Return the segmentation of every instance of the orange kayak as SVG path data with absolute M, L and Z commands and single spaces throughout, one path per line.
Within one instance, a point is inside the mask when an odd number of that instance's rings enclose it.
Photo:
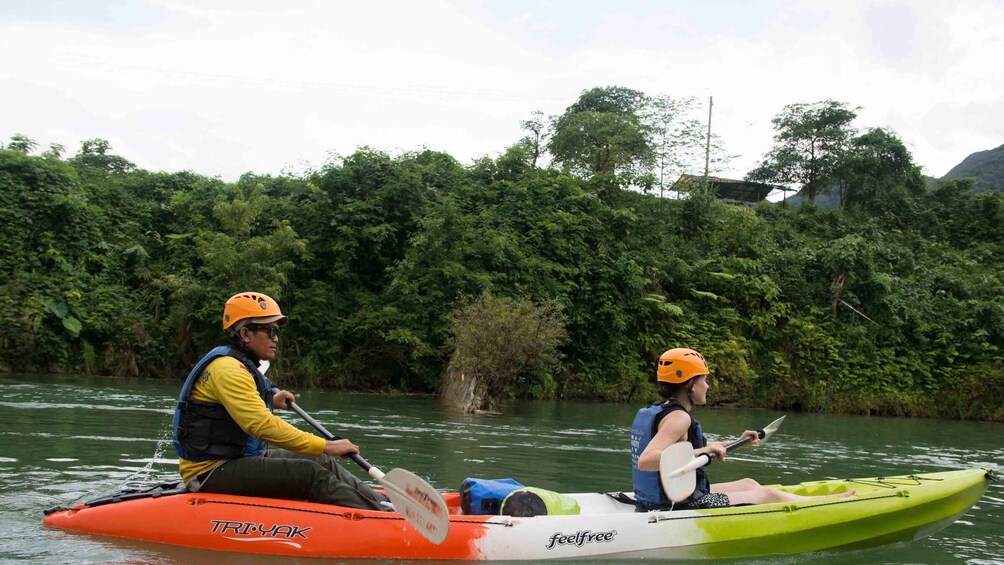
M 476 559 L 471 542 L 487 534 L 489 520 L 499 516 L 465 516 L 460 513 L 459 493 L 448 493 L 444 495 L 451 512 L 450 534 L 443 544 L 436 545 L 426 539 L 399 514 L 342 507 L 302 501 L 194 493 L 167 494 L 117 501 L 114 496 L 93 505 L 85 504 L 49 513 L 42 522 L 46 526 L 75 531 L 220 551 L 317 557 L 425 559 Z

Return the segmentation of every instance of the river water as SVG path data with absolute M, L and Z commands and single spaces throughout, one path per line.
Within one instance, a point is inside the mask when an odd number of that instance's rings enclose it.
M 7 375 L 0 378 L 0 562 L 69 563 L 318 563 L 314 560 L 218 553 L 88 536 L 41 527 L 44 508 L 68 505 L 121 489 L 177 480 L 176 461 L 170 442 L 170 415 L 181 382 L 47 376 Z M 497 478 L 512 477 L 526 485 L 567 492 L 631 490 L 628 430 L 637 406 L 580 402 L 520 402 L 500 415 L 464 415 L 446 409 L 433 397 L 350 394 L 311 390 L 300 393 L 298 403 L 336 435 L 346 436 L 362 447 L 362 455 L 385 471 L 398 466 L 426 476 L 436 488 L 456 490 L 465 477 Z M 790 414 L 780 430 L 764 446 L 738 451 L 726 463 L 716 463 L 709 472 L 715 482 L 750 476 L 765 484 L 789 483 L 826 478 L 866 477 L 984 466 L 1004 475 L 1004 424 L 803 414 Z M 763 564 L 824 563 L 1004 563 L 1004 482 L 992 483 L 983 499 L 959 521 L 931 537 L 916 542 L 843 553 L 811 554 L 760 559 Z M 731 439 L 745 429 L 762 427 L 782 414 L 763 410 L 698 409 L 697 415 L 711 439 Z M 292 413 L 283 416 L 303 429 L 310 429 Z

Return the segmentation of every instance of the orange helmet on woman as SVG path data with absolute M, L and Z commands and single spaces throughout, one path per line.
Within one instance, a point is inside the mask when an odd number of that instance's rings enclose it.
M 658 382 L 677 383 L 684 383 L 697 376 L 706 375 L 710 372 L 706 362 L 702 355 L 694 350 L 686 348 L 674 348 L 663 353 L 660 358 L 657 371 L 657 378 Z
M 276 322 L 280 325 L 287 323 L 288 317 L 283 315 L 277 302 L 265 294 L 256 292 L 242 292 L 234 295 L 227 300 L 224 309 L 222 321 L 224 331 L 229 329 L 242 320 L 248 320 L 255 323 L 264 324 Z

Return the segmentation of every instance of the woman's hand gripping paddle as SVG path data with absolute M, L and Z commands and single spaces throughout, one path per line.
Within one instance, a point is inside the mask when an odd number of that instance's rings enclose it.
M 696 487 L 696 469 L 707 465 L 717 458 L 717 453 L 703 454 L 694 458 L 693 447 L 689 442 L 684 441 L 672 445 L 664 450 L 660 458 L 660 480 L 667 497 L 675 503 L 686 499 L 692 494 Z M 757 432 L 761 442 L 766 441 L 779 427 L 786 416 L 783 416 Z M 727 452 L 743 446 L 752 441 L 752 437 L 747 436 L 726 445 Z
M 386 474 L 368 462 L 357 453 L 348 456 L 382 485 L 395 508 L 403 517 L 425 537 L 435 544 L 441 544 L 445 539 L 449 529 L 449 518 L 447 506 L 441 494 L 425 481 L 410 471 L 398 468 L 393 469 Z M 341 439 L 333 435 L 292 401 L 288 401 L 288 406 L 312 426 L 328 440 Z

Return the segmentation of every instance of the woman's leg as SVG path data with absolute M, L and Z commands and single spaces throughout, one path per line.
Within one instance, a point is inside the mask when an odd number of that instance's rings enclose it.
M 745 478 L 736 481 L 712 484 L 710 488 L 711 492 L 717 492 L 727 494 L 735 492 L 747 491 L 754 490 L 762 486 L 756 481 L 750 478 Z
M 753 479 L 746 478 L 734 482 L 711 484 L 711 492 L 727 494 L 732 505 L 753 504 L 761 504 L 775 502 L 794 502 L 817 499 L 846 497 L 854 494 L 855 490 L 830 495 L 814 496 L 803 496 L 790 493 L 773 488 L 762 486 Z

